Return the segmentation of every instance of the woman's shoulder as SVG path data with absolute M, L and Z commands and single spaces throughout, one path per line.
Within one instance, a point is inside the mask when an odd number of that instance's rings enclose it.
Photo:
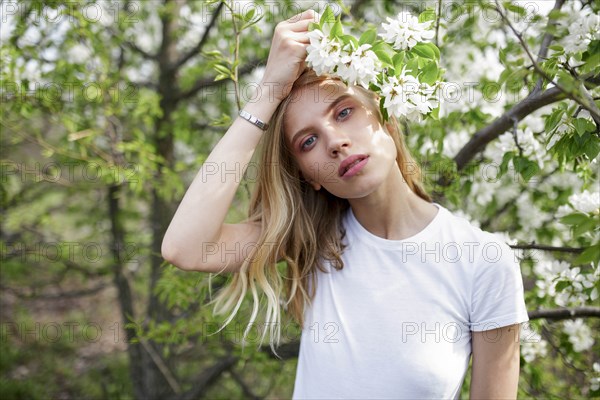
M 477 221 L 473 219 L 467 214 L 459 210 L 452 211 L 444 207 L 440 206 L 440 211 L 445 213 L 444 223 L 445 229 L 455 236 L 460 236 L 467 240 L 477 241 L 479 243 L 496 243 L 501 246 L 507 248 L 509 247 L 508 243 L 509 239 L 506 234 L 496 232 L 492 232 L 482 229 Z

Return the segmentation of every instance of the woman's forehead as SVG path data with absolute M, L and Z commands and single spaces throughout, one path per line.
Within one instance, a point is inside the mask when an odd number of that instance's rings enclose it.
M 296 129 L 300 124 L 305 125 L 310 123 L 312 118 L 320 117 L 329 106 L 342 96 L 346 97 L 348 96 L 357 97 L 357 92 L 354 88 L 347 86 L 342 82 L 334 80 L 329 80 L 310 85 L 305 86 L 295 91 L 290 94 L 290 101 L 286 108 L 284 119 L 284 124 L 287 135 L 291 129 Z
M 355 93 L 355 92 L 352 88 L 337 80 L 332 80 L 331 79 L 305 86 L 292 92 L 290 96 L 290 102 L 287 108 L 289 109 L 292 107 L 299 105 L 303 106 L 325 104 L 332 102 L 341 95 Z

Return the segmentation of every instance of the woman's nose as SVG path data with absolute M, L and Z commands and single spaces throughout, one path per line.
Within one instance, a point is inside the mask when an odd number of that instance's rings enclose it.
M 332 156 L 336 156 L 344 148 L 351 147 L 351 141 L 347 134 L 343 130 L 335 129 L 331 129 L 327 132 L 328 140 L 328 153 Z

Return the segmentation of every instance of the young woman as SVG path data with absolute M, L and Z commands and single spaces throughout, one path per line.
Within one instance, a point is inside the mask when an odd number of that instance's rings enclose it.
M 438 204 L 434 204 L 421 186 L 419 168 L 411 158 L 395 120 L 383 123 L 376 94 L 327 76 L 318 76 L 305 66 L 308 24 L 316 19 L 315 12 L 307 11 L 277 25 L 258 101 L 249 103 L 211 153 L 202 169 L 233 171 L 248 164 L 258 144 L 262 139 L 260 168 L 247 221 L 237 224 L 223 223 L 239 183 L 239 175 L 199 172 L 183 199 L 163 240 L 163 258 L 183 269 L 215 273 L 234 272 L 231 284 L 218 294 L 216 311 L 231 312 L 229 322 L 249 290 L 255 299 L 251 323 L 258 317 L 259 290 L 268 301 L 264 322 L 270 324 L 272 341 L 278 341 L 282 307 L 303 326 L 294 398 L 457 398 L 472 354 L 471 398 L 516 398 L 519 368 L 519 323 L 527 321 L 520 270 L 509 247 L 494 236 L 476 228 Z M 287 261 L 287 273 L 282 273 L 275 263 Z

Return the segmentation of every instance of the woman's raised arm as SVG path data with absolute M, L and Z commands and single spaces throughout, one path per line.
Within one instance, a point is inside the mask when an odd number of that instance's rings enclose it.
M 260 235 L 260 225 L 251 223 L 224 224 L 225 218 L 241 179 L 263 133 L 261 129 L 238 116 L 212 151 L 186 192 L 164 236 L 161 251 L 164 258 L 181 269 L 208 272 L 237 271 L 242 264 L 249 248 L 256 243 Z M 309 10 L 280 23 L 276 27 L 264 76 L 258 91 L 261 95 L 257 100 L 244 106 L 244 110 L 263 121 L 269 121 L 277 106 L 289 93 L 293 83 L 303 70 L 308 40 L 308 24 L 315 20 L 316 12 Z

